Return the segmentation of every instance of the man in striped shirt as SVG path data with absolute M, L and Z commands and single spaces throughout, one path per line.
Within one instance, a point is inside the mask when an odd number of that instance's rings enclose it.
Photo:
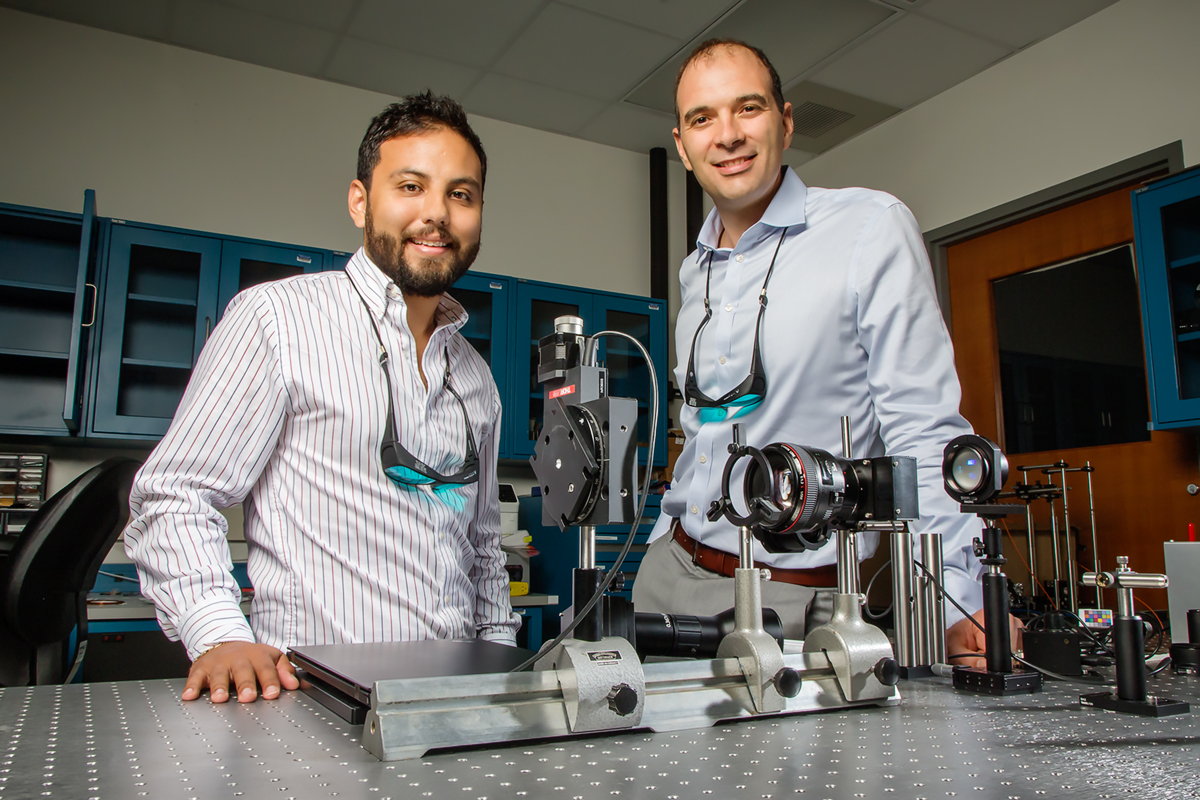
M 497 469 L 500 399 L 488 366 L 458 332 L 467 314 L 445 291 L 469 268 L 479 250 L 486 158 L 481 144 L 455 101 L 425 93 L 390 106 L 373 120 L 360 146 L 357 177 L 349 187 L 349 213 L 365 241 L 343 271 L 311 274 L 249 288 L 231 302 L 199 360 L 170 428 L 137 477 L 131 496 L 132 521 L 125 533 L 126 550 L 138 566 L 144 594 L 156 603 L 160 624 L 169 637 L 182 640 L 193 663 L 182 698 L 195 699 L 207 688 L 214 703 L 228 700 L 231 683 L 242 703 L 298 687 L 286 650 L 293 645 L 476 637 L 512 644 L 520 621 L 511 608 L 501 548 Z M 248 624 L 240 609 L 221 508 L 244 503 L 249 578 L 256 590 Z

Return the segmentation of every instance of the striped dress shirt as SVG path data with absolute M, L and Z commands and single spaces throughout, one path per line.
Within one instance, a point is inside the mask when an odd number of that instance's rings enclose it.
M 235 297 L 203 351 L 170 428 L 138 474 L 130 497 L 132 520 L 125 532 L 125 550 L 138 566 L 143 594 L 155 602 L 160 624 L 170 639 L 182 639 L 192 659 L 220 641 L 258 641 L 285 650 L 292 645 L 476 637 L 513 644 L 520 619 L 512 613 L 502 550 L 496 469 L 501 406 L 489 367 L 458 331 L 468 318 L 461 305 L 446 295 L 436 311 L 436 328 L 422 357 L 428 388 L 421 380 L 402 293 L 359 249 L 343 271 L 309 274 L 253 287 Z M 451 384 L 465 403 L 481 460 L 478 483 L 455 489 L 450 503 L 427 488 L 405 491 L 383 473 L 379 452 L 387 415 L 386 382 L 368 309 L 388 350 L 398 439 L 417 458 L 446 475 L 462 464 L 466 440 L 462 409 L 441 383 L 448 355 Z M 241 611 L 221 509 L 243 502 L 249 578 L 256 590 L 248 624 Z

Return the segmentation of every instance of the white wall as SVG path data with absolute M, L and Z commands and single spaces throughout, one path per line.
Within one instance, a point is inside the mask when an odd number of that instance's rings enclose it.
M 893 193 L 909 205 L 926 232 L 1180 139 L 1189 165 L 1200 152 L 1200 3 L 1193 0 L 1124 0 L 797 168 L 806 183 L 821 186 L 868 186 Z
M 347 187 L 354 176 L 358 144 L 371 117 L 395 98 L 157 43 L 0 8 L 0 201 L 78 212 L 85 188 L 95 188 L 101 215 L 310 246 L 353 251 L 362 241 L 346 212 Z M 649 293 L 649 185 L 648 156 L 480 117 L 471 117 L 489 156 L 482 246 L 477 270 L 633 294 Z

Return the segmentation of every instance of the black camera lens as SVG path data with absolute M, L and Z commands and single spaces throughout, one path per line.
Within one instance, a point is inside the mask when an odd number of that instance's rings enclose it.
M 971 434 L 956 437 L 944 449 L 943 478 L 946 492 L 959 503 L 972 504 L 984 504 L 993 499 L 1001 490 L 1008 474 L 1007 458 L 996 444 L 985 437 Z

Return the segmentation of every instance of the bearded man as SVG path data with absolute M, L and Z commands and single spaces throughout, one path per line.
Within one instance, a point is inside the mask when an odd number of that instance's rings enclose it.
M 469 268 L 479 251 L 486 156 L 460 105 L 425 92 L 388 107 L 372 121 L 360 146 L 357 174 L 349 189 L 349 215 L 364 233 L 362 245 L 342 271 L 310 274 L 252 287 L 234 298 L 205 348 L 169 430 L 139 473 L 130 496 L 132 520 L 125 533 L 125 550 L 138 566 L 142 592 L 156 603 L 160 625 L 170 638 L 182 640 L 193 663 L 182 699 L 196 700 L 207 687 L 212 702 L 228 701 L 232 688 L 240 702 L 274 698 L 299 684 L 284 652 L 297 645 L 477 637 L 514 645 L 519 619 L 511 610 L 501 542 L 496 466 L 501 404 L 489 367 L 458 332 L 468 315 L 445 291 Z M 244 503 L 248 575 L 256 591 L 248 622 L 243 616 L 220 508 Z

